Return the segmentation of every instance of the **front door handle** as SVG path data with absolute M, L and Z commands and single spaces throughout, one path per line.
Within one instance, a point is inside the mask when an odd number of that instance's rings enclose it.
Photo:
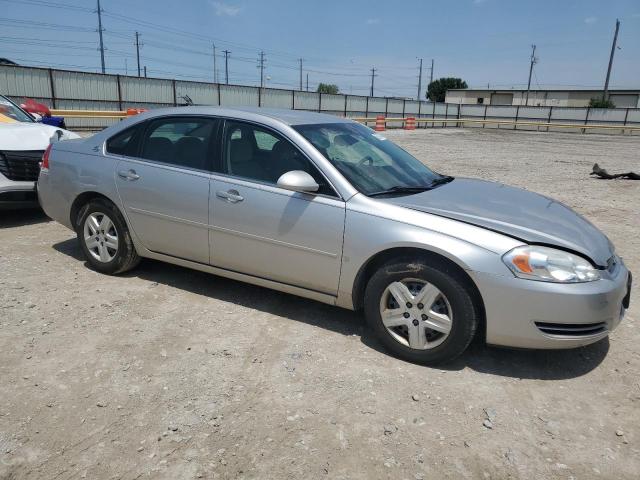
M 130 181 L 134 181 L 139 179 L 141 177 L 132 169 L 126 170 L 128 171 L 122 170 L 118 171 L 118 176 L 119 176 L 124 179 Z
M 234 203 L 240 202 L 244 200 L 244 197 L 241 196 L 237 190 L 232 189 L 227 191 L 217 191 L 216 194 L 217 197 L 226 200 L 227 202 Z

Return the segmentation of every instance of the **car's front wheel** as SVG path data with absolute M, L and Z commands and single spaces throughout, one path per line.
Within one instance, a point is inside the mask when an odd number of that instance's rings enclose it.
M 115 274 L 122 273 L 133 268 L 139 263 L 140 257 L 138 256 L 125 221 L 121 214 L 115 205 L 109 201 L 102 199 L 94 199 L 82 207 L 79 211 L 76 226 L 77 236 L 85 256 L 91 267 L 100 272 L 108 274 Z
M 408 261 L 392 261 L 382 266 L 370 279 L 365 292 L 365 314 L 369 324 L 383 344 L 397 356 L 407 360 L 424 364 L 435 364 L 450 361 L 463 353 L 473 338 L 479 322 L 479 309 L 466 279 L 454 268 L 445 262 L 432 262 L 416 259 Z

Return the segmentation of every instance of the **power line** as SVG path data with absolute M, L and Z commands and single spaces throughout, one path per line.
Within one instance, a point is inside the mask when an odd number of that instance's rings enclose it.
M 70 10 L 81 11 L 89 13 L 95 13 L 91 8 L 81 7 L 79 6 L 61 3 L 43 0 L 0 0 L 5 2 L 12 3 L 17 3 L 23 5 L 25 4 L 39 6 L 50 7 L 58 9 L 65 9 Z

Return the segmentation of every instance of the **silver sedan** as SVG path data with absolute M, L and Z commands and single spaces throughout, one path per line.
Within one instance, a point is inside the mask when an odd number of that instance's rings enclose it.
M 571 348 L 604 339 L 620 322 L 629 303 L 631 275 L 605 235 L 580 215 L 553 199 L 497 183 L 439 175 L 380 134 L 350 120 L 301 111 L 190 107 L 150 111 L 130 118 L 90 138 L 57 143 L 45 152 L 38 184 L 39 199 L 47 215 L 75 231 L 89 266 L 105 274 L 118 274 L 134 268 L 143 256 L 267 287 L 365 313 L 368 323 L 389 351 L 402 358 L 427 364 L 448 361 L 461 354 L 476 335 L 489 344 L 530 348 Z

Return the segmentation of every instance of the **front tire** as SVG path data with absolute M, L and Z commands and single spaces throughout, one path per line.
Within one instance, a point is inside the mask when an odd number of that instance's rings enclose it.
M 365 315 L 368 323 L 384 346 L 398 357 L 413 362 L 430 365 L 451 361 L 464 352 L 474 337 L 479 322 L 480 312 L 468 280 L 456 269 L 444 261 L 428 262 L 422 259 L 391 260 L 372 275 L 366 288 L 364 301 Z
M 93 199 L 81 208 L 78 214 L 76 225 L 77 237 L 86 259 L 90 266 L 99 272 L 112 275 L 122 273 L 132 269 L 139 263 L 140 259 L 136 251 L 129 231 L 125 221 L 118 209 L 112 202 L 104 199 Z

